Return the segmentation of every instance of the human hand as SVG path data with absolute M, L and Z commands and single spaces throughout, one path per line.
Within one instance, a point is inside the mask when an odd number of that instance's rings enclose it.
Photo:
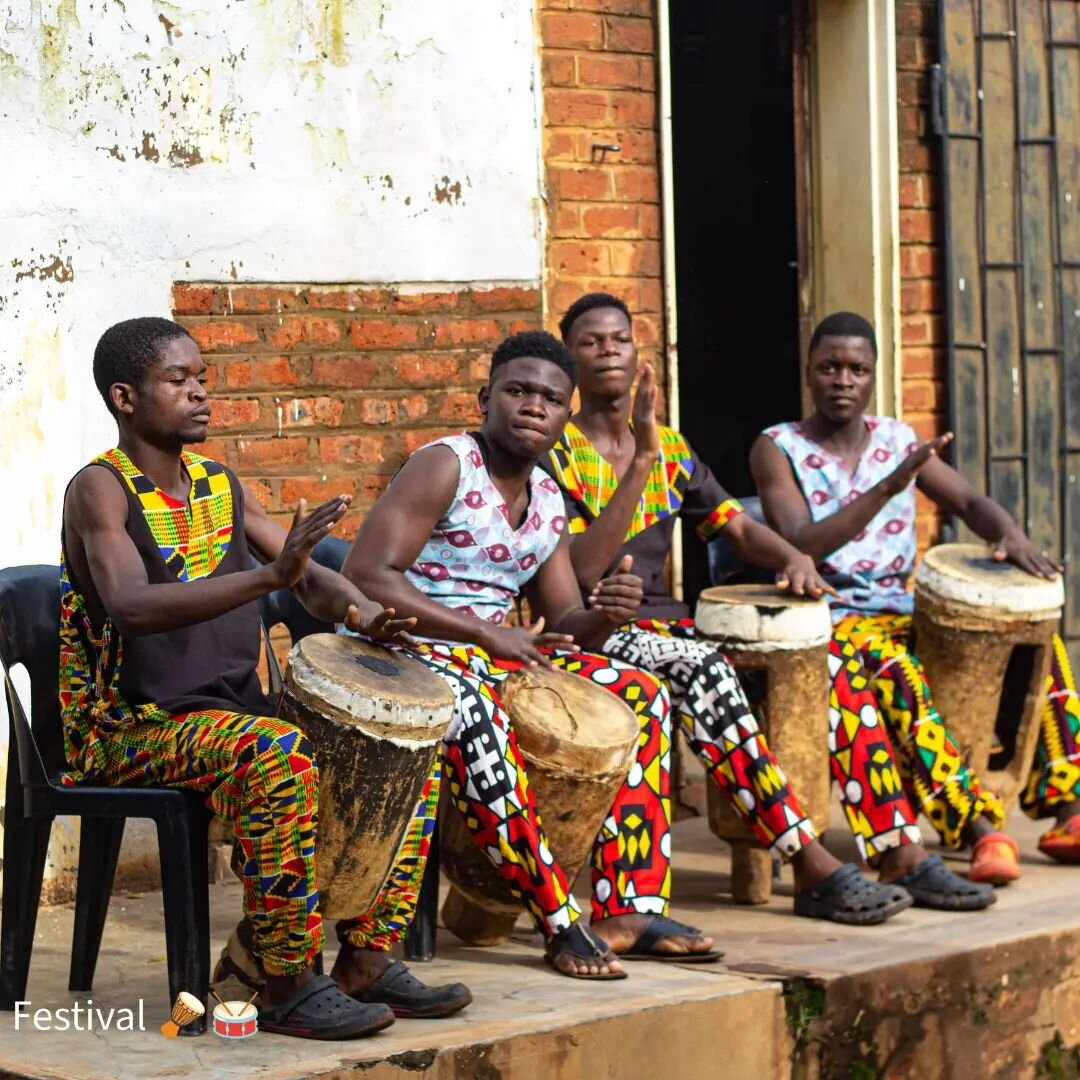
M 788 591 L 797 596 L 807 595 L 816 599 L 826 594 L 837 596 L 837 591 L 821 577 L 812 559 L 804 554 L 795 552 L 786 565 L 778 574 L 776 584 L 779 591 L 783 592 Z
M 382 642 L 390 642 L 414 649 L 418 643 L 407 633 L 414 628 L 417 622 L 415 617 L 397 619 L 393 608 L 382 608 L 374 602 L 366 600 L 361 604 L 350 604 L 347 609 L 344 624 L 350 631 L 364 635 L 370 639 Z
M 589 606 L 602 613 L 617 626 L 632 621 L 639 609 L 643 598 L 643 580 L 638 576 L 630 573 L 634 558 L 628 554 L 623 556 L 613 573 L 597 583 L 588 599 Z
M 343 494 L 323 502 L 309 514 L 305 513 L 307 500 L 300 499 L 293 521 L 281 552 L 271 564 L 280 588 L 290 588 L 296 585 L 303 576 L 312 550 L 319 541 L 329 534 L 338 521 L 343 517 L 352 499 L 351 495 Z
M 1008 560 L 1030 574 L 1049 580 L 1053 580 L 1064 571 L 1064 566 L 1050 558 L 1046 551 L 1038 552 L 1029 538 L 1018 527 L 1006 533 L 995 546 L 991 556 L 998 561 Z
M 954 436 L 952 432 L 947 432 L 941 436 L 923 443 L 916 447 L 884 481 L 891 495 L 895 495 L 904 491 L 916 478 L 918 474 L 931 458 L 938 456 L 940 451 L 952 441 Z
M 535 623 L 521 627 L 504 625 L 494 626 L 482 634 L 483 640 L 476 641 L 491 657 L 518 662 L 530 667 L 552 668 L 551 659 L 540 650 L 544 648 L 577 651 L 578 647 L 570 635 L 544 631 L 545 618 L 540 617 Z
M 642 369 L 635 394 L 631 413 L 635 443 L 635 456 L 650 463 L 656 460 L 660 451 L 660 442 L 659 429 L 656 418 L 657 384 L 654 370 L 651 365 L 645 364 Z

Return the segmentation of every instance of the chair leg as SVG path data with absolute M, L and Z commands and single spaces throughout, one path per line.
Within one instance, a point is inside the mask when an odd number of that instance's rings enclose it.
M 15 1009 L 15 1003 L 25 999 L 43 877 L 53 817 L 23 818 L 9 805 L 4 828 L 4 866 L 9 868 L 4 890 L 0 918 L 0 1009 L 10 1011 Z M 18 873 L 17 883 L 12 879 Z
M 431 837 L 427 860 L 413 920 L 404 943 L 404 956 L 411 961 L 427 961 L 435 958 L 437 946 L 438 897 L 440 866 L 438 835 L 437 829 Z
M 197 975 L 191 991 L 205 1003 L 208 995 L 211 970 L 208 850 L 208 833 L 212 815 L 201 798 L 189 814 L 190 857 L 192 869 L 191 891 L 197 930 Z
M 178 813 L 171 813 L 156 821 L 161 871 L 170 1001 L 174 1003 L 180 992 L 185 991 L 205 1001 L 207 986 L 200 982 L 200 935 L 192 889 L 195 870 L 192 864 L 189 818 L 186 808 Z M 182 1031 L 191 1034 L 201 1034 L 205 1029 L 205 1014 Z
M 80 823 L 80 845 L 75 914 L 68 990 L 75 991 L 91 991 L 120 848 L 126 822 L 124 818 L 96 818 L 83 816 Z

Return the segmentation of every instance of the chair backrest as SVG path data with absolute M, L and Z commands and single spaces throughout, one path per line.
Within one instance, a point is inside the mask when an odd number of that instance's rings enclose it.
M 59 704 L 59 645 L 60 571 L 57 565 L 32 565 L 0 569 L 0 661 L 3 667 L 22 783 L 28 787 L 47 783 L 47 775 L 65 767 Z M 30 680 L 30 717 L 28 721 L 10 680 L 10 670 L 17 664 L 25 666 Z

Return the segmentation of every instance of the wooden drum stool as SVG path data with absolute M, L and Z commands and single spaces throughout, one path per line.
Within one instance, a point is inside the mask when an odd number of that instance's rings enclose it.
M 763 700 L 755 705 L 755 714 L 771 748 L 817 831 L 823 832 L 828 822 L 830 791 L 828 704 L 829 689 L 828 646 L 832 630 L 827 602 L 782 594 L 769 584 L 750 584 L 709 588 L 701 593 L 695 617 L 698 638 L 716 646 L 730 661 L 736 670 L 762 672 L 766 681 Z M 732 894 L 737 903 L 766 904 L 772 892 L 772 859 L 770 853 L 759 845 L 715 783 L 707 783 L 708 820 L 715 835 L 732 845 Z
M 1010 563 L 993 560 L 984 544 L 945 544 L 929 550 L 916 571 L 913 654 L 923 663 L 936 709 L 961 748 L 969 764 L 1004 803 L 1006 815 L 1011 811 L 1028 776 L 1039 732 L 1046 680 L 1052 656 L 1052 639 L 1059 623 L 1065 596 L 1062 581 L 1036 578 Z M 995 731 L 1001 743 L 1001 752 L 991 753 Z
M 532 793 L 553 855 L 557 858 L 571 886 L 587 858 L 604 820 L 635 759 L 640 725 L 632 710 L 611 692 L 578 676 L 559 671 L 536 668 L 514 672 L 499 686 L 499 697 L 514 726 L 518 748 L 525 763 Z M 475 945 L 498 945 L 508 938 L 523 907 L 469 833 L 456 807 L 444 805 L 440 813 L 440 866 L 452 884 L 442 911 L 444 924 L 463 941 Z M 445 797 L 450 798 L 449 783 L 443 783 Z
M 316 840 L 316 867 L 320 912 L 327 918 L 352 918 L 367 911 L 377 897 L 394 862 L 454 710 L 454 696 L 444 680 L 405 654 L 347 636 L 316 634 L 303 638 L 290 652 L 279 715 L 299 728 L 312 744 L 319 770 L 319 810 Z

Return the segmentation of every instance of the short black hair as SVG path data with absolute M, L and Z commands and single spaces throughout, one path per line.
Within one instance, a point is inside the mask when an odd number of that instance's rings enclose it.
M 814 330 L 809 345 L 809 353 L 812 354 L 825 336 L 860 337 L 869 341 L 875 360 L 878 354 L 875 331 L 871 323 L 861 315 L 851 312 L 836 312 L 825 317 Z
M 614 308 L 622 312 L 632 327 L 632 317 L 628 306 L 620 299 L 612 294 L 601 292 L 594 292 L 582 296 L 570 306 L 560 321 L 559 326 L 560 333 L 564 342 L 568 340 L 573 326 L 577 319 L 588 312 L 600 308 Z
M 191 336 L 184 327 L 173 321 L 158 317 L 141 317 L 120 322 L 112 326 L 103 333 L 96 346 L 93 362 L 93 374 L 95 383 L 110 412 L 115 412 L 109 392 L 114 383 L 127 383 L 137 387 L 142 385 L 148 371 L 160 357 L 160 347 L 169 340 Z
M 523 357 L 532 357 L 551 361 L 564 371 L 570 380 L 572 389 L 577 386 L 577 363 L 573 355 L 566 346 L 550 333 L 539 331 L 524 331 L 512 335 L 503 340 L 496 349 L 492 357 L 489 378 L 489 386 L 493 381 L 499 367 L 512 360 Z

